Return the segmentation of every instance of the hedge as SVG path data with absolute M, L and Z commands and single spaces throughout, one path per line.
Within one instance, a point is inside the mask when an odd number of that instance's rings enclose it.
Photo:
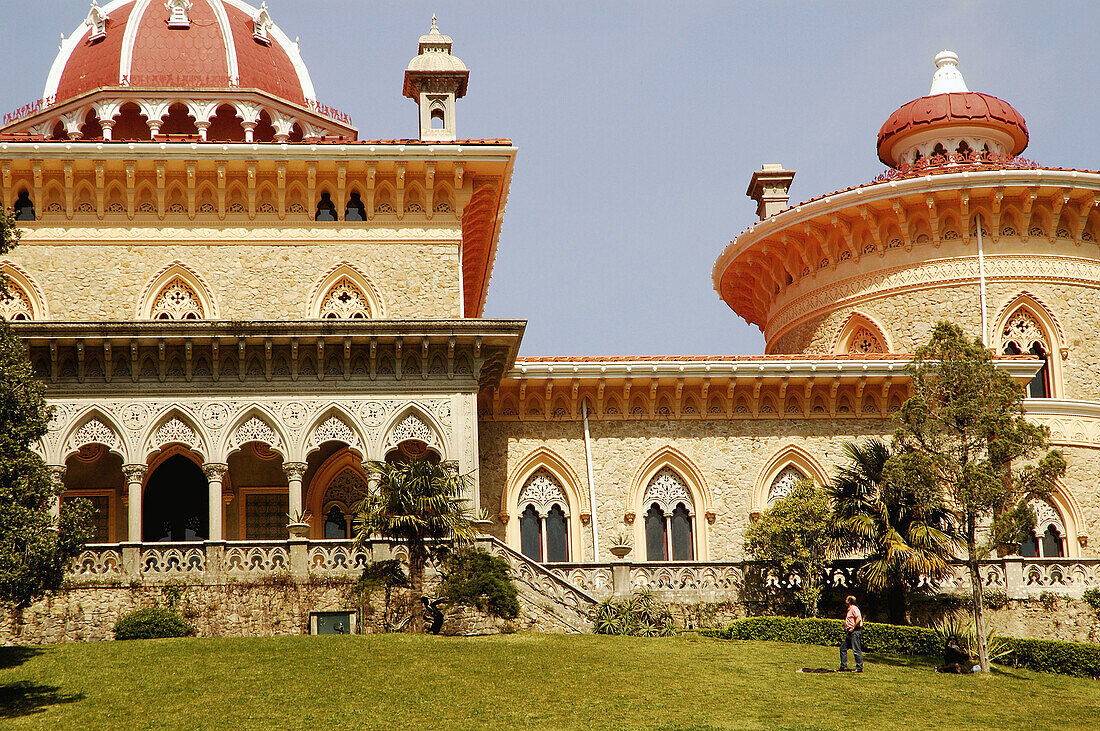
M 146 639 L 195 636 L 196 630 L 184 618 L 174 611 L 158 607 L 134 610 L 118 619 L 114 627 L 115 640 Z
M 1100 677 L 1100 645 L 1035 639 L 1004 638 L 1012 649 L 1011 654 L 999 660 L 999 664 L 1080 677 Z M 706 633 L 711 636 L 727 639 L 772 641 L 831 646 L 839 645 L 845 634 L 842 619 L 807 619 L 766 616 L 736 620 L 724 629 Z M 865 622 L 862 637 L 864 650 L 889 654 L 927 656 L 939 655 L 943 648 L 942 641 L 935 631 L 925 628 Z

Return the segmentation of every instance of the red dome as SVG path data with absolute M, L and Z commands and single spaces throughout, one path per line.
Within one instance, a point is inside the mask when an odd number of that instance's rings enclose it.
M 955 126 L 974 126 L 987 127 L 1007 133 L 1012 139 L 1011 155 L 1017 155 L 1027 147 L 1029 137 L 1025 121 L 1018 111 L 1005 101 L 987 94 L 967 91 L 938 94 L 915 99 L 896 110 L 882 126 L 878 134 L 878 157 L 887 165 L 895 164 L 889 158 L 889 152 L 897 140 L 910 134 L 927 130 Z
M 191 90 L 239 88 L 256 89 L 298 105 L 315 98 L 312 83 L 298 50 L 276 26 L 267 25 L 267 39 L 256 38 L 256 21 L 261 11 L 240 0 L 192 0 L 188 12 L 189 27 L 169 27 L 169 13 L 163 0 L 116 0 L 101 8 L 107 18 L 105 36 L 92 40 L 96 30 L 86 22 L 63 45 L 48 78 L 44 98 L 60 103 L 97 88 L 146 88 Z

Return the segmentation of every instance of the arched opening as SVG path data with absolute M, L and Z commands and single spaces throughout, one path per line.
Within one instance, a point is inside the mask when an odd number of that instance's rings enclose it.
M 521 553 L 532 560 L 542 562 L 542 525 L 541 520 L 534 506 L 529 506 L 520 514 Z
M 249 442 L 230 455 L 227 460 L 229 471 L 222 488 L 230 487 L 234 496 L 230 504 L 226 522 L 226 535 L 236 535 L 243 540 L 277 540 L 286 538 L 289 506 L 288 481 L 283 469 L 283 458 L 264 442 Z
M 266 110 L 260 112 L 260 114 L 253 132 L 253 138 L 255 142 L 271 142 L 275 140 L 276 131 L 271 120 L 270 116 Z
M 366 210 L 364 205 L 358 192 L 352 192 L 348 203 L 346 207 L 345 216 L 345 221 L 366 221 Z
M 145 486 L 142 509 L 142 541 L 147 542 L 192 542 L 205 540 L 209 536 L 208 481 L 197 463 L 185 456 L 176 454 L 163 461 L 149 476 Z
M 138 105 L 131 102 L 123 105 L 120 110 L 112 132 L 112 139 L 117 140 L 129 140 L 142 141 L 151 139 L 151 132 L 147 122 Z
M 520 540 L 522 553 L 532 560 L 550 562 L 565 562 L 570 560 L 570 545 L 568 519 L 568 501 L 561 483 L 545 468 L 539 468 L 526 480 L 518 498 L 518 507 L 520 511 Z
M 151 310 L 151 319 L 158 320 L 200 320 L 205 318 L 200 298 L 192 287 L 180 277 L 175 277 L 167 283 L 154 300 Z
M 80 498 L 88 500 L 92 505 L 91 527 L 92 533 L 89 543 L 115 543 L 126 531 L 126 512 L 119 509 L 120 499 L 124 485 L 123 458 L 103 444 L 88 444 L 81 447 L 66 459 L 64 480 L 65 490 L 60 498 L 62 502 Z
M 969 159 L 972 153 L 972 151 L 968 143 L 964 140 L 960 142 L 955 151 L 957 156 L 960 161 Z
M 319 222 L 334 222 L 338 220 L 336 207 L 332 200 L 330 192 L 322 192 L 316 209 L 315 220 Z
M 1002 341 L 1001 352 L 1006 355 L 1018 355 L 1029 354 L 1043 361 L 1042 366 L 1027 386 L 1027 396 L 1031 398 L 1051 398 L 1053 391 L 1052 386 L 1049 342 L 1043 328 L 1035 316 L 1023 307 L 1013 313 L 1006 321 L 1001 335 Z
M 442 130 L 446 128 L 444 110 L 439 108 L 434 108 L 431 112 L 430 118 L 431 129 L 436 130 Z
M 363 471 L 361 458 L 343 443 L 330 441 L 323 444 L 307 457 L 307 469 L 303 477 L 306 493 L 303 504 L 311 514 L 312 538 L 345 539 L 353 537 L 354 510 L 359 501 L 366 496 L 368 487 L 366 476 Z
M 1065 557 L 1067 553 L 1066 537 L 1067 533 L 1063 519 L 1055 507 L 1045 500 L 1034 497 L 1029 503 L 1036 515 L 1036 527 L 1032 532 L 1020 545 L 1020 555 L 1026 557 L 1037 557 L 1048 558 Z
M 942 143 L 936 143 L 932 151 L 932 155 L 938 157 L 946 157 L 947 153 L 946 149 Z
M 61 141 L 68 140 L 69 136 L 63 122 L 59 120 L 55 124 L 52 129 L 49 139 L 52 141 Z
M 245 132 L 242 122 L 233 106 L 226 104 L 219 106 L 216 113 L 211 119 L 207 135 L 207 139 L 212 141 L 241 142 L 245 141 Z
M 86 140 L 93 139 L 100 139 L 103 135 L 103 129 L 98 117 L 94 111 L 90 111 L 85 115 L 85 120 L 81 128 L 81 132 L 82 138 Z
M 166 135 L 179 135 L 198 136 L 198 130 L 194 118 L 190 115 L 187 106 L 181 103 L 177 103 L 170 106 L 167 115 L 163 118 L 160 133 Z
M 14 217 L 16 221 L 36 221 L 36 215 L 34 205 L 27 190 L 23 189 L 18 194 L 17 199 L 13 207 Z
M 293 143 L 303 142 L 304 138 L 304 133 L 302 128 L 299 123 L 294 123 L 289 134 L 289 141 Z
M 644 521 L 644 527 L 647 561 L 685 561 L 694 560 L 696 556 L 693 525 L 694 517 L 694 504 L 686 483 L 680 475 L 669 467 L 664 467 L 655 474 L 647 486 L 643 504 L 648 506 Z

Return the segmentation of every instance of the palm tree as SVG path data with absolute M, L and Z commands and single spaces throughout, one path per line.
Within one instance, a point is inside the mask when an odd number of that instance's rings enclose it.
M 423 460 L 406 460 L 394 463 L 382 462 L 365 462 L 367 472 L 378 477 L 378 488 L 355 505 L 356 546 L 362 546 L 373 534 L 403 542 L 408 546 L 410 586 L 417 606 L 423 596 L 425 566 L 432 554 L 443 548 L 446 541 L 458 544 L 471 542 L 478 533 L 460 496 L 470 487 L 470 478 L 437 461 Z M 413 632 L 424 632 L 423 623 L 413 621 Z
M 872 439 L 862 445 L 849 441 L 842 447 L 850 462 L 838 468 L 834 479 L 825 488 L 834 503 L 828 529 L 834 551 L 841 555 L 852 553 L 864 554 L 860 575 L 872 592 L 886 596 L 891 623 L 900 624 L 906 621 L 906 592 L 923 577 L 937 579 L 945 577 L 951 570 L 949 563 L 958 545 L 949 528 L 950 513 L 938 498 L 917 493 L 899 478 L 888 479 L 891 449 L 882 439 Z

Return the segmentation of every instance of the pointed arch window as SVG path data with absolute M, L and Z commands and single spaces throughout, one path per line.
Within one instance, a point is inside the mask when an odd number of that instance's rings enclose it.
M 769 488 L 767 502 L 769 508 L 777 502 L 788 496 L 792 491 L 796 483 L 808 477 L 800 470 L 792 465 L 789 465 L 779 472 L 773 480 Z
M 341 277 L 330 289 L 323 300 L 320 313 L 321 319 L 368 319 L 372 317 L 368 299 L 360 287 L 347 277 Z
M 669 467 L 664 467 L 653 476 L 645 490 L 643 504 L 646 508 L 644 524 L 647 561 L 690 560 L 695 559 L 694 536 L 694 504 L 686 483 L 680 475 Z
M 570 560 L 568 514 L 568 502 L 561 484 L 547 469 L 539 468 L 527 479 L 519 495 L 518 504 L 520 512 L 520 541 L 522 554 L 533 560 L 543 562 L 566 562 Z
M 198 320 L 205 319 L 201 301 L 194 289 L 181 278 L 177 277 L 171 280 L 161 291 L 155 300 L 151 312 L 151 318 L 157 320 Z
M 317 206 L 315 220 L 319 222 L 333 222 L 337 221 L 337 210 L 335 205 L 331 199 L 331 195 L 327 192 L 323 192 Z
M 326 539 L 347 539 L 353 536 L 352 524 L 354 517 L 354 508 L 367 494 L 367 485 L 362 475 L 354 469 L 348 468 L 340 472 L 326 487 L 322 501 L 322 507 L 324 519 L 323 534 Z
M 345 210 L 345 221 L 366 221 L 366 210 L 364 205 L 358 192 L 354 192 L 350 194 L 350 198 Z
M 1056 508 L 1047 501 L 1039 498 L 1034 498 L 1029 501 L 1029 506 L 1034 510 L 1037 519 L 1035 528 L 1031 535 L 1022 542 L 1020 548 L 1020 555 L 1026 557 L 1037 557 L 1050 558 L 1066 556 L 1066 529 L 1063 521 Z
M 36 221 L 36 215 L 34 205 L 27 190 L 22 190 L 18 195 L 15 203 L 13 207 L 14 217 L 16 221 Z
M 1052 394 L 1051 381 L 1050 344 L 1042 326 L 1034 315 L 1026 309 L 1020 307 L 1006 320 L 1002 333 L 1002 345 L 1001 352 L 1006 355 L 1017 355 L 1030 354 L 1043 361 L 1043 365 L 1027 387 L 1027 395 L 1032 398 L 1049 398 Z

